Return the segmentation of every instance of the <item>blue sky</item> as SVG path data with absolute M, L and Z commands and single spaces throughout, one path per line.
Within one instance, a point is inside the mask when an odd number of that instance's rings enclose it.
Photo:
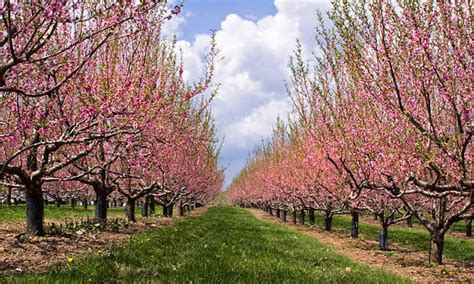
M 182 25 L 181 30 L 183 39 L 188 40 L 192 40 L 196 34 L 201 34 L 208 33 L 212 29 L 219 29 L 221 23 L 229 14 L 234 13 L 244 18 L 253 20 L 261 18 L 267 15 L 271 15 L 277 12 L 272 0 L 186 0 L 184 4 L 184 13 L 187 14 L 187 22 Z
M 330 8 L 329 0 L 186 0 L 181 15 L 165 24 L 165 34 L 178 36 L 177 46 L 182 53 L 186 80 L 193 82 L 202 76 L 204 61 L 204 56 L 209 48 L 210 38 L 210 30 L 216 29 L 216 41 L 222 60 L 216 63 L 214 86 L 219 85 L 219 91 L 212 108 L 220 137 L 225 137 L 222 152 L 222 165 L 229 165 L 226 171 L 226 186 L 244 165 L 247 156 L 261 141 L 271 135 L 273 124 L 278 116 L 286 118 L 291 109 L 291 104 L 285 88 L 285 83 L 289 78 L 288 62 L 296 44 L 297 38 L 301 40 L 305 55 L 309 58 L 314 49 L 314 29 L 316 24 L 315 17 L 317 9 L 324 11 Z

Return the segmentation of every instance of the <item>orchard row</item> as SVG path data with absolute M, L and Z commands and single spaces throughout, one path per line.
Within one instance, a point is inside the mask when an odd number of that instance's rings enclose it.
M 238 177 L 233 182 L 228 196 L 234 203 L 246 206 L 257 206 L 269 210 L 307 212 L 314 216 L 314 210 L 323 211 L 326 217 L 326 228 L 330 230 L 332 217 L 336 213 L 351 212 L 355 222 L 360 211 L 369 211 L 379 217 L 381 228 L 380 249 L 388 249 L 387 239 L 389 226 L 415 217 L 431 235 L 430 259 L 441 264 L 445 234 L 455 222 L 465 219 L 471 225 L 474 213 L 473 149 L 472 145 L 474 86 L 472 19 L 472 8 L 469 1 L 458 1 L 454 4 L 448 1 L 384 1 L 335 1 L 328 16 L 320 15 L 317 31 L 317 47 L 313 58 L 306 60 L 304 55 L 308 52 L 298 46 L 290 64 L 292 79 L 288 89 L 295 109 L 288 122 L 277 121 L 272 138 L 254 151 Z
M 95 200 L 95 219 L 105 227 L 108 201 L 120 199 L 126 202 L 128 220 L 135 221 L 135 202 L 155 200 L 167 209 L 178 203 L 182 209 L 208 203 L 219 193 L 223 180 L 223 171 L 218 167 L 219 147 L 208 104 L 213 96 L 195 97 L 209 89 L 214 67 L 215 47 L 208 52 L 205 76 L 191 86 L 183 81 L 183 68 L 175 53 L 174 42 L 165 39 L 161 33 L 163 23 L 180 13 L 181 6 L 170 7 L 165 1 L 13 1 L 0 1 L 0 55 L 0 190 L 8 193 L 8 203 L 12 195 L 26 201 L 27 233 L 43 236 L 44 199 Z

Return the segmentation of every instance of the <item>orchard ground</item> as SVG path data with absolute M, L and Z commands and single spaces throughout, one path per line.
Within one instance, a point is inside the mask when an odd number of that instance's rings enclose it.
M 379 252 L 374 248 L 370 228 L 374 225 L 369 222 L 361 224 L 361 238 L 357 241 L 350 240 L 344 228 L 345 217 L 341 216 L 334 221 L 335 232 L 327 233 L 312 227 L 289 228 L 281 224 L 275 224 L 276 220 L 262 211 L 218 206 L 214 206 L 202 215 L 177 219 L 154 218 L 142 219 L 134 229 L 117 233 L 108 232 L 70 240 L 59 239 L 47 242 L 33 239 L 33 247 L 44 246 L 43 251 L 48 251 L 50 258 L 56 257 L 57 265 L 48 271 L 44 265 L 38 274 L 23 273 L 7 280 L 14 282 L 52 282 L 79 282 L 85 279 L 93 282 L 114 281 L 145 281 L 186 282 L 192 281 L 219 282 L 342 282 L 359 282 L 396 283 L 433 280 L 467 280 L 474 276 L 468 271 L 472 264 L 473 240 L 452 238 L 464 241 L 462 254 L 469 259 L 458 262 L 448 259 L 448 264 L 440 267 L 428 267 L 424 261 L 403 265 L 397 262 L 402 254 L 415 255 L 415 258 L 425 257 L 425 253 L 414 249 L 408 250 L 403 248 L 418 246 L 418 242 L 401 234 L 393 234 L 393 252 Z M 62 249 L 50 250 L 56 241 L 68 246 L 86 245 L 89 241 L 92 249 L 64 255 Z M 46 217 L 58 220 L 71 212 L 71 208 L 48 207 Z M 359 257 L 362 251 L 370 251 L 372 257 L 380 263 L 375 263 L 366 257 Z M 124 214 L 120 209 L 113 209 L 111 215 Z M 18 221 L 5 222 L 5 217 L 1 224 L 14 224 Z M 266 220 L 258 220 L 251 213 Z M 18 253 L 24 252 L 23 248 L 17 248 Z M 453 248 L 447 243 L 446 251 Z M 400 231 L 405 228 L 392 228 Z

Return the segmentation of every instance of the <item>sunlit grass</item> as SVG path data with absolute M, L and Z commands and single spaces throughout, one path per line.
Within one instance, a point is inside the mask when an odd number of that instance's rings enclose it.
M 391 273 L 352 262 L 346 257 L 336 253 L 327 246 L 291 228 L 258 220 L 247 211 L 243 209 L 228 207 L 212 207 L 203 216 L 186 218 L 173 226 L 135 235 L 131 240 L 122 247 L 113 247 L 101 256 L 90 256 L 66 266 L 60 266 L 47 273 L 33 275 L 26 278 L 9 279 L 14 282 L 73 283 L 83 282 L 108 283 L 114 282 L 129 283 L 165 282 L 178 283 L 233 283 L 237 282 L 254 283 L 399 283 L 411 282 Z

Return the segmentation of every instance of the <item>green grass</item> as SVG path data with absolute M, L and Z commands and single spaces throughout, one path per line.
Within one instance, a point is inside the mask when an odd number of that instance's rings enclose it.
M 73 208 L 69 205 L 62 205 L 58 208 L 54 205 L 46 205 L 45 208 L 45 220 L 61 220 L 65 218 L 68 218 L 94 216 L 94 206 L 89 206 L 87 210 L 86 210 L 80 205 Z M 0 222 L 11 221 L 24 221 L 26 217 L 26 208 L 24 204 L 23 204 L 9 206 L 5 205 L 0 205 Z M 113 217 L 123 217 L 125 213 L 124 208 L 119 207 L 117 208 L 108 208 L 108 216 Z M 137 207 L 137 214 L 139 214 L 141 208 Z
M 421 228 L 405 228 L 398 226 L 391 226 L 389 229 L 389 243 L 392 242 L 396 243 L 415 249 L 422 250 L 428 252 L 429 248 L 429 235 L 427 231 Z M 449 236 L 445 236 L 444 256 L 462 262 L 474 262 L 474 240 L 468 240 Z M 380 226 L 373 224 L 369 224 L 363 221 L 359 223 L 359 230 L 360 234 L 369 239 L 378 240 L 380 231 Z M 350 236 L 351 223 L 351 219 L 349 216 L 337 215 L 333 219 L 333 227 L 343 229 Z M 323 226 L 324 222 L 324 215 L 318 212 L 316 214 L 316 226 Z M 306 224 L 309 223 L 307 219 Z
M 6 279 L 11 282 L 48 283 L 69 283 L 88 282 L 111 283 L 117 282 L 130 283 L 164 282 L 169 283 L 242 283 L 410 283 L 410 281 L 388 272 L 352 262 L 346 257 L 336 253 L 328 247 L 309 237 L 293 229 L 282 225 L 265 222 L 257 219 L 244 209 L 229 207 L 212 207 L 204 215 L 182 219 L 174 226 L 138 234 L 122 247 L 113 247 L 99 256 L 88 256 L 77 262 L 66 266 L 59 266 L 46 273 L 27 276 L 20 278 Z

